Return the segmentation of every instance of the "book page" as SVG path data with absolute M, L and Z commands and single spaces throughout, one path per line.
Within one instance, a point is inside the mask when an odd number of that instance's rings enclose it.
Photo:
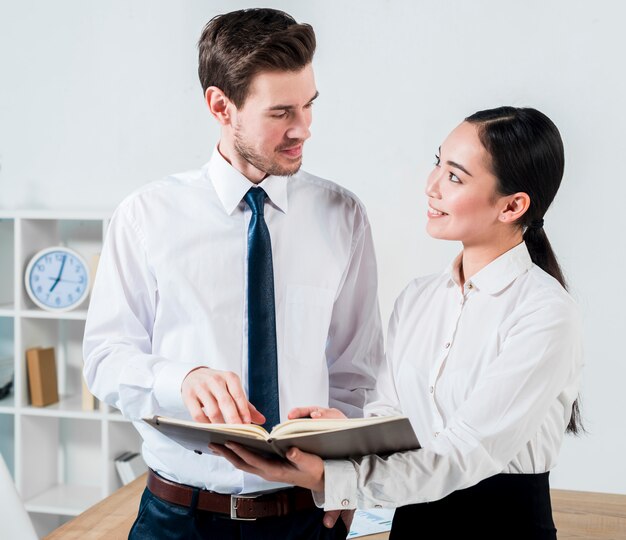
M 268 432 L 261 426 L 254 424 L 230 424 L 202 423 L 171 418 L 157 417 L 157 421 L 173 425 L 186 426 L 202 430 L 223 432 L 237 434 L 244 436 L 256 438 L 262 440 L 267 440 L 269 436 Z
M 274 427 L 269 435 L 273 438 L 277 438 L 299 434 L 313 433 L 323 431 L 332 431 L 374 424 L 387 421 L 396 417 L 387 416 L 387 417 L 354 418 L 344 419 L 318 419 L 304 418 L 286 421 Z

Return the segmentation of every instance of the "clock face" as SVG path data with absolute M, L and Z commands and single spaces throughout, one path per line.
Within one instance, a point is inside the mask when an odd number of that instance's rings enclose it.
M 36 254 L 31 260 L 26 270 L 25 279 L 26 290 L 35 304 L 44 309 L 55 311 L 64 311 L 77 307 L 87 296 L 89 289 L 89 271 L 83 258 L 76 252 L 67 248 L 58 247 L 43 250 Z

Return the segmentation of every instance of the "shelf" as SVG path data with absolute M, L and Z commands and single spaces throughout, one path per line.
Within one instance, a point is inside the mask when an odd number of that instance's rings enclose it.
M 83 309 L 64 312 L 52 312 L 36 309 L 27 309 L 19 311 L 19 315 L 24 318 L 26 318 L 60 320 L 86 320 L 87 316 L 87 310 Z
M 37 416 L 61 418 L 98 419 L 102 419 L 104 415 L 101 410 L 89 411 L 82 410 L 82 400 L 81 395 L 77 396 L 61 397 L 59 402 L 45 407 L 38 407 L 28 406 L 21 409 L 22 414 L 32 416 Z
M 32 257 L 41 250 L 52 246 L 63 245 L 80 253 L 95 268 L 111 214 L 105 211 L 0 210 L 0 312 L 0 360 L 8 360 L 13 373 L 13 392 L 0 401 L 0 453 L 6 462 L 27 509 L 35 523 L 38 536 L 43 537 L 61 524 L 82 512 L 118 487 L 113 458 L 121 447 L 138 451 L 141 445 L 140 436 L 126 420 L 116 414 L 114 422 L 109 407 L 101 403 L 96 410 L 82 410 L 83 370 L 82 343 L 88 308 L 88 298 L 74 310 L 58 312 L 41 309 L 33 303 L 24 286 L 24 271 Z M 34 407 L 29 404 L 29 379 L 25 351 L 32 347 L 53 347 L 55 351 L 57 386 L 60 402 L 44 407 Z M 5 375 L 3 361 L 2 380 L 7 380 L 8 368 Z
M 101 489 L 97 487 L 75 485 L 59 484 L 30 499 L 25 502 L 26 511 L 33 512 L 72 516 L 78 515 L 101 500 L 102 496 Z
M 15 315 L 15 310 L 13 304 L 9 303 L 5 304 L 0 304 L 0 317 L 14 317 Z
M 130 423 L 131 421 L 123 416 L 121 412 L 121 411 L 111 407 L 111 410 L 107 413 L 106 417 L 109 421 L 120 422 L 126 422 Z
M 86 211 L 68 210 L 64 211 L 48 210 L 0 210 L 0 219 L 9 220 L 13 220 L 17 218 L 21 219 L 46 220 L 56 220 L 101 221 L 108 220 L 112 212 L 102 210 Z

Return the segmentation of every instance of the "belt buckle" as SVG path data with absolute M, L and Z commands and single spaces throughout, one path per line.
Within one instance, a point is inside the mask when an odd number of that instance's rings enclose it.
M 247 521 L 254 521 L 258 518 L 243 518 L 238 516 L 237 513 L 239 499 L 253 499 L 258 497 L 258 495 L 230 495 L 230 518 L 234 520 Z

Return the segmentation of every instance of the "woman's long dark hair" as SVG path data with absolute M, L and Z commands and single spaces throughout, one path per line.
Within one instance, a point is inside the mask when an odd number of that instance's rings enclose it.
M 476 124 L 481 142 L 490 156 L 492 170 L 497 179 L 497 190 L 502 195 L 525 192 L 530 198 L 529 210 L 519 219 L 519 224 L 524 230 L 523 237 L 533 262 L 556 279 L 567 290 L 565 279 L 543 227 L 543 218 L 558 191 L 564 171 L 564 149 L 559 130 L 548 117 L 536 109 L 528 108 L 501 107 L 480 111 L 466 118 L 467 123 Z M 571 417 L 566 431 L 575 435 L 583 431 L 578 400 L 573 404 Z

